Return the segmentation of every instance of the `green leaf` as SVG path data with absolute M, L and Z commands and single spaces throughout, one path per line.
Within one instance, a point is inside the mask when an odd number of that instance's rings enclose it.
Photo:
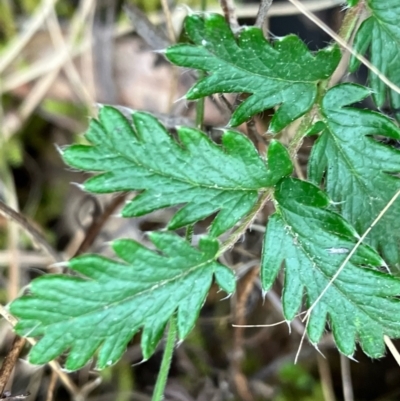
M 67 148 L 63 153 L 64 161 L 71 166 L 85 171 L 104 172 L 84 182 L 84 189 L 96 193 L 139 190 L 143 191 L 127 204 L 121 213 L 125 217 L 140 216 L 161 208 L 183 204 L 187 204 L 177 212 L 170 222 L 168 228 L 175 229 L 191 224 L 219 211 L 209 231 L 212 236 L 217 236 L 226 231 L 251 210 L 258 197 L 258 190 L 272 186 L 282 177 L 291 173 L 292 167 L 289 156 L 285 148 L 276 141 L 269 147 L 268 156 L 274 167 L 268 171 L 265 163 L 249 140 L 242 134 L 232 131 L 226 131 L 222 138 L 222 146 L 215 145 L 203 132 L 190 128 L 178 128 L 179 143 L 172 138 L 161 124 L 151 115 L 144 113 L 133 113 L 133 127 L 120 112 L 110 107 L 103 107 L 100 112 L 100 121 L 92 120 L 85 136 L 92 146 L 74 145 Z M 274 157 L 279 159 L 279 162 L 273 162 Z
M 264 244 L 261 275 L 263 288 L 267 290 L 271 288 L 283 261 L 285 261 L 285 275 L 283 295 L 283 310 L 285 318 L 289 321 L 293 319 L 301 306 L 305 289 L 307 294 L 307 305 L 310 306 L 320 295 L 357 241 L 358 236 L 354 229 L 339 215 L 329 210 L 330 200 L 319 188 L 307 182 L 285 177 L 277 186 L 275 194 L 277 212 L 270 218 Z M 362 348 L 367 355 L 375 358 L 383 355 L 385 348 L 383 335 L 395 338 L 400 337 L 400 322 L 398 318 L 400 311 L 400 280 L 390 275 L 376 270 L 385 263 L 376 252 L 366 245 L 361 245 L 345 267 L 312 311 L 307 329 L 311 343 L 318 343 L 324 331 L 328 319 L 339 350 L 349 356 L 354 353 L 356 340 L 360 342 Z
M 30 287 L 31 294 L 15 300 L 10 307 L 10 312 L 20 320 L 15 329 L 19 335 L 41 338 L 31 351 L 29 359 L 33 364 L 45 364 L 65 352 L 70 351 L 65 365 L 68 370 L 76 370 L 84 366 L 98 350 L 97 368 L 102 369 L 113 364 L 121 357 L 128 343 L 136 332 L 143 327 L 141 342 L 144 359 L 149 359 L 163 333 L 167 321 L 176 312 L 179 339 L 184 339 L 193 327 L 209 289 L 214 273 L 217 282 L 222 289 L 230 294 L 235 290 L 235 278 L 232 270 L 214 261 L 218 246 L 218 241 L 202 237 L 198 250 L 192 247 L 183 239 L 171 233 L 151 233 L 150 238 L 162 255 L 145 247 L 134 241 L 124 239 L 113 242 L 113 249 L 122 261 L 116 261 L 96 255 L 85 255 L 71 260 L 67 266 L 84 277 L 57 275 L 44 276 L 34 280 Z
M 325 172 L 326 176 L 326 189 L 330 197 L 339 204 L 337 206 L 344 218 L 351 222 L 359 233 L 364 233 L 394 195 L 400 188 L 400 179 L 394 175 L 400 172 L 400 151 L 376 141 L 372 136 L 381 136 L 400 140 L 400 130 L 393 122 L 381 114 L 364 110 L 344 106 L 361 100 L 370 94 L 365 87 L 351 84 L 341 84 L 329 90 L 322 102 L 321 110 L 326 128 L 313 147 L 309 163 L 309 178 L 316 183 L 320 183 Z M 391 206 L 371 232 L 367 238 L 368 243 L 383 254 L 387 261 L 393 266 L 400 267 L 400 199 Z
M 365 2 L 371 14 L 371 16 L 362 23 L 355 37 L 353 48 L 357 53 L 364 54 L 369 47 L 371 63 L 392 82 L 400 87 L 400 76 L 399 72 L 400 68 L 400 31 L 399 27 L 400 11 L 398 0 L 369 0 Z M 382 107 L 386 101 L 388 93 L 392 109 L 400 109 L 400 94 L 387 87 L 376 74 L 369 72 L 370 84 L 373 90 L 372 94 L 375 102 L 378 107 Z M 354 72 L 359 66 L 361 62 L 352 56 L 350 64 L 350 71 Z M 398 111 L 396 115 L 399 120 L 400 114 Z
M 186 32 L 195 45 L 180 44 L 167 48 L 166 57 L 176 65 L 207 71 L 211 73 L 193 86 L 185 97 L 191 100 L 217 93 L 245 93 L 252 94 L 234 111 L 229 125 L 236 126 L 244 122 L 254 115 L 275 106 L 280 105 L 272 119 L 269 131 L 278 132 L 312 108 L 316 97 L 318 81 L 326 79 L 333 73 L 340 59 L 340 52 L 336 46 L 330 49 L 321 50 L 313 56 L 306 46 L 297 36 L 291 35 L 276 41 L 271 45 L 264 37 L 261 29 L 254 27 L 247 27 L 235 38 L 224 18 L 216 14 L 207 14 L 207 16 L 193 15 L 186 18 L 185 24 Z
M 358 4 L 359 0 L 347 0 L 348 5 L 351 7 L 352 7 Z

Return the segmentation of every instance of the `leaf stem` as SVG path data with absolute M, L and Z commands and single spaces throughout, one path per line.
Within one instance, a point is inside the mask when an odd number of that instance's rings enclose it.
M 315 109 L 314 108 L 310 111 L 303 117 L 297 132 L 291 141 L 289 145 L 289 150 L 290 156 L 292 160 L 296 157 L 297 157 L 297 153 L 302 144 L 305 133 L 307 132 L 311 125 L 313 121 L 315 113 Z
M 171 364 L 172 357 L 175 343 L 176 335 L 176 323 L 174 315 L 169 321 L 169 325 L 165 347 L 161 365 L 156 384 L 152 398 L 152 401 L 161 401 L 163 398 L 165 388 Z
M 216 256 L 217 259 L 220 256 L 234 245 L 244 233 L 251 225 L 258 214 L 263 208 L 267 202 L 271 199 L 273 193 L 273 189 L 268 189 L 264 192 L 263 192 L 258 201 L 250 212 L 239 226 L 227 240 L 221 246 Z

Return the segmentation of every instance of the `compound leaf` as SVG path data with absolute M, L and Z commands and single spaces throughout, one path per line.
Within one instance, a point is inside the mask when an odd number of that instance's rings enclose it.
M 168 320 L 176 312 L 179 339 L 183 339 L 193 327 L 209 289 L 214 274 L 219 287 L 231 294 L 235 288 L 235 277 L 231 270 L 214 261 L 219 242 L 209 238 L 202 238 L 198 249 L 191 247 L 189 243 L 172 233 L 152 233 L 149 238 L 162 254 L 147 248 L 134 241 L 125 239 L 113 241 L 113 249 L 122 261 L 111 260 L 97 255 L 85 255 L 71 260 L 67 265 L 82 276 L 50 275 L 35 279 L 30 286 L 31 293 L 16 300 L 10 306 L 11 313 L 20 320 L 15 329 L 19 335 L 41 338 L 30 352 L 30 361 L 35 364 L 47 363 L 64 352 L 69 351 L 65 367 L 70 370 L 76 370 L 84 366 L 98 349 L 97 368 L 102 369 L 116 362 L 121 356 L 134 334 L 143 327 L 141 342 L 144 359 L 150 357 L 161 337 Z
M 269 219 L 262 257 L 262 285 L 265 290 L 270 289 L 277 275 L 283 261 L 285 261 L 285 274 L 283 296 L 283 309 L 285 318 L 290 321 L 294 318 L 302 304 L 305 289 L 309 307 L 321 294 L 357 241 L 358 236 L 353 227 L 346 222 L 341 216 L 329 210 L 330 200 L 319 188 L 307 182 L 285 177 L 277 186 L 275 196 L 277 212 Z M 370 246 L 361 245 L 333 283 L 313 309 L 307 327 L 307 333 L 312 343 L 318 343 L 329 320 L 335 340 L 340 351 L 349 356 L 354 353 L 356 340 L 360 342 L 365 353 L 374 358 L 381 356 L 385 349 L 383 335 L 400 338 L 400 322 L 398 318 L 400 311 L 400 280 L 376 269 L 385 263 Z
M 84 189 L 97 193 L 138 190 L 142 192 L 127 204 L 121 213 L 125 217 L 140 216 L 161 208 L 183 204 L 187 204 L 178 211 L 169 223 L 168 229 L 176 229 L 200 220 L 219 210 L 210 230 L 211 236 L 217 236 L 229 229 L 249 211 L 257 200 L 259 190 L 273 185 L 284 176 L 292 173 L 292 165 L 286 149 L 277 141 L 271 144 L 268 151 L 269 169 L 252 144 L 243 134 L 228 130 L 222 136 L 222 147 L 214 143 L 202 132 L 192 128 L 178 128 L 179 143 L 173 139 L 162 125 L 151 115 L 144 113 L 134 113 L 132 126 L 117 109 L 104 106 L 100 112 L 99 121 L 93 119 L 85 136 L 92 145 L 73 145 L 64 150 L 63 157 L 66 163 L 73 167 L 87 171 L 103 172 L 85 181 Z
M 294 120 L 308 111 L 315 102 L 318 81 L 328 78 L 334 71 L 340 59 L 340 52 L 337 47 L 319 51 L 314 56 L 297 36 L 290 35 L 276 41 L 271 45 L 264 37 L 261 29 L 254 27 L 244 28 L 236 38 L 223 17 L 216 14 L 209 14 L 205 16 L 193 15 L 186 18 L 185 24 L 186 32 L 194 44 L 178 44 L 167 49 L 166 56 L 174 64 L 206 71 L 211 73 L 194 85 L 186 95 L 187 99 L 196 99 L 216 93 L 246 93 L 251 94 L 233 113 L 230 124 L 236 126 L 244 122 L 254 115 L 269 108 L 280 105 L 272 119 L 270 127 L 271 132 L 278 132 Z
M 400 55 L 399 51 L 400 45 L 400 29 L 399 25 L 400 15 L 400 9 L 398 0 L 367 0 L 366 5 L 372 15 L 362 23 L 355 37 L 353 45 L 354 50 L 363 55 L 369 48 L 371 62 L 378 70 L 392 82 L 400 87 Z M 392 109 L 396 110 L 396 117 L 400 119 L 400 113 L 398 109 L 400 108 L 400 94 L 388 87 L 377 75 L 370 71 L 369 76 L 371 86 L 373 90 L 372 96 L 378 107 L 382 107 L 385 104 L 388 93 Z M 353 56 L 350 63 L 350 71 L 354 71 L 359 67 L 360 61 Z
M 390 120 L 381 114 L 345 106 L 361 100 L 371 93 L 366 88 L 351 84 L 341 84 L 329 90 L 322 102 L 321 112 L 325 126 L 322 134 L 314 145 L 309 163 L 309 178 L 318 185 L 326 172 L 326 191 L 335 202 L 342 215 L 361 233 L 367 229 L 400 188 L 400 179 L 394 175 L 400 173 L 400 152 L 370 136 L 386 137 L 400 140 L 400 129 Z M 396 201 L 386 212 L 367 238 L 370 245 L 381 251 L 386 260 L 393 266 L 400 266 L 400 225 L 395 224 L 400 221 L 400 201 Z

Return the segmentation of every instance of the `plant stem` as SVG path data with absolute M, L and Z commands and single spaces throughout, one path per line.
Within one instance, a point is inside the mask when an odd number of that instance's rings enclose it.
M 263 208 L 267 202 L 271 199 L 273 193 L 273 189 L 268 189 L 262 193 L 258 201 L 248 215 L 244 219 L 242 223 L 239 226 L 227 240 L 221 246 L 216 256 L 217 258 L 233 246 L 250 226 L 258 214 Z
M 169 323 L 168 333 L 161 365 L 156 384 L 152 398 L 152 401 L 160 401 L 162 400 L 170 368 L 176 336 L 176 323 L 174 315 L 170 320 Z
M 315 112 L 314 108 L 310 111 L 303 117 L 299 127 L 296 134 L 294 136 L 289 145 L 289 152 L 292 159 L 296 157 L 298 151 L 302 144 L 303 140 L 305 134 L 312 124 Z

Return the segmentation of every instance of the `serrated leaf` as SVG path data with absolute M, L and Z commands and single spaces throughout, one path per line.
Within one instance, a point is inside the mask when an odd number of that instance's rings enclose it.
M 337 208 L 346 219 L 351 222 L 359 233 L 364 233 L 394 195 L 400 188 L 400 179 L 394 175 L 400 172 L 400 152 L 370 137 L 377 135 L 400 140 L 400 130 L 393 122 L 381 114 L 345 106 L 359 101 L 369 95 L 369 90 L 361 86 L 350 84 L 341 84 L 329 90 L 322 102 L 321 110 L 326 128 L 313 147 L 309 163 L 309 178 L 316 183 L 320 183 L 325 172 L 326 176 L 326 189 L 330 197 L 338 203 Z M 398 200 L 386 212 L 367 238 L 368 243 L 381 252 L 387 261 L 393 266 L 400 266 L 400 224 L 400 201 Z
M 226 131 L 222 138 L 222 146 L 215 145 L 203 132 L 190 128 L 178 128 L 179 143 L 173 139 L 161 124 L 151 115 L 144 113 L 133 113 L 133 127 L 120 112 L 110 107 L 102 107 L 99 120 L 92 120 L 85 136 L 92 146 L 74 145 L 67 148 L 62 154 L 66 163 L 78 169 L 103 173 L 91 178 L 85 182 L 84 188 L 90 192 L 101 193 L 120 191 L 143 191 L 126 205 L 121 213 L 125 217 L 141 216 L 158 209 L 183 204 L 187 204 L 177 212 L 170 222 L 168 228 L 175 229 L 193 223 L 219 211 L 209 231 L 212 236 L 217 236 L 229 229 L 249 211 L 257 200 L 259 190 L 273 186 L 280 178 L 291 173 L 292 167 L 287 151 L 281 144 L 275 142 L 269 147 L 268 156 L 275 168 L 269 169 L 252 144 L 244 135 L 233 131 Z M 274 155 L 279 158 L 279 162 L 273 162 Z
M 316 98 L 318 81 L 328 78 L 334 71 L 340 59 L 340 52 L 337 47 L 319 51 L 313 56 L 304 43 L 296 36 L 290 35 L 276 41 L 271 45 L 264 37 L 261 29 L 254 27 L 246 28 L 235 38 L 224 18 L 216 14 L 207 14 L 207 16 L 192 15 L 186 18 L 185 23 L 186 32 L 195 45 L 180 44 L 167 48 L 166 57 L 176 65 L 207 71 L 212 73 L 194 85 L 186 95 L 187 99 L 196 99 L 216 93 L 245 93 L 252 94 L 234 111 L 229 125 L 236 126 L 244 122 L 254 115 L 267 109 L 279 105 L 279 108 L 273 116 L 270 127 L 270 132 L 278 132 L 294 120 L 310 110 Z
M 193 248 L 183 239 L 171 233 L 151 233 L 150 238 L 162 255 L 131 240 L 118 240 L 113 243 L 113 249 L 122 261 L 111 260 L 97 255 L 85 255 L 71 260 L 67 266 L 84 277 L 73 277 L 62 275 L 48 275 L 34 280 L 30 287 L 31 294 L 15 300 L 10 307 L 11 313 L 20 320 L 15 329 L 19 335 L 41 338 L 31 351 L 29 359 L 34 365 L 47 363 L 64 352 L 70 351 L 65 365 L 68 370 L 77 370 L 86 364 L 98 349 L 97 368 L 102 369 L 116 362 L 121 356 L 130 340 L 139 329 L 143 328 L 141 343 L 144 359 L 150 357 L 161 337 L 168 319 L 176 312 L 179 339 L 184 339 L 193 327 L 209 289 L 214 273 L 220 288 L 231 294 L 235 288 L 235 278 L 232 270 L 214 261 L 218 246 L 218 241 L 202 237 L 198 249 Z
M 355 37 L 353 48 L 357 53 L 364 54 L 369 48 L 371 62 L 380 72 L 396 85 L 400 87 L 400 76 L 399 72 L 400 68 L 400 31 L 399 27 L 400 11 L 398 0 L 367 0 L 366 5 L 372 15 L 362 23 Z M 389 94 L 390 103 L 392 108 L 396 110 L 400 108 L 400 94 L 390 88 L 375 74 L 370 71 L 369 76 L 370 84 L 373 90 L 372 96 L 378 107 L 382 107 L 385 103 Z M 353 72 L 359 67 L 360 61 L 352 55 L 349 68 Z M 400 119 L 400 114 L 397 110 L 396 117 Z
M 310 183 L 285 177 L 277 186 L 275 194 L 277 212 L 270 218 L 264 242 L 261 277 L 264 290 L 271 288 L 283 261 L 285 261 L 285 277 L 282 303 L 285 319 L 292 320 L 301 307 L 305 290 L 307 295 L 307 305 L 310 306 L 320 295 L 357 241 L 358 237 L 354 229 L 339 215 L 329 210 L 330 200 L 320 189 Z M 400 280 L 390 275 L 377 270 L 384 262 L 377 253 L 366 245 L 361 245 L 342 271 L 312 311 L 307 328 L 308 335 L 312 343 L 318 343 L 325 329 L 328 320 L 338 347 L 341 352 L 349 356 L 354 353 L 356 340 L 360 342 L 362 348 L 367 355 L 375 358 L 383 355 L 385 348 L 383 335 L 395 338 L 400 337 L 400 322 L 398 318 L 400 311 Z

